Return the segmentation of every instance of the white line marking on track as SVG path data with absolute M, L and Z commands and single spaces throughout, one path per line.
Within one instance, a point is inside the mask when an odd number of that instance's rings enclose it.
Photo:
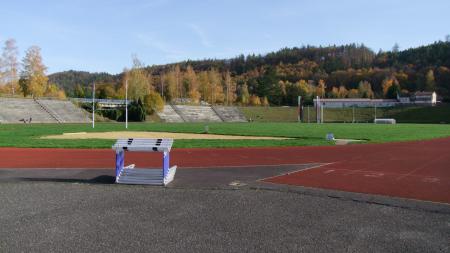
M 306 171 L 328 165 L 332 164 L 334 163 L 322 163 L 324 164 L 315 165 L 317 166 L 312 166 L 308 168 L 300 169 L 277 175 L 260 179 L 256 180 L 257 181 L 262 181 L 286 175 L 293 174 L 293 173 Z M 300 165 L 307 165 L 305 164 L 297 164 Z

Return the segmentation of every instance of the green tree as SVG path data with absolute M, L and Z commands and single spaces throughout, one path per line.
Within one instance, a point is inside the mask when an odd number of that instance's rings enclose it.
M 145 109 L 141 99 L 140 98 L 136 101 L 133 100 L 128 107 L 128 119 L 129 121 L 133 121 L 140 122 L 145 121 L 146 117 Z M 122 113 L 120 118 L 118 119 L 121 121 L 125 121 L 125 113 Z
M 85 93 L 83 87 L 79 84 L 77 84 L 74 89 L 74 96 L 79 98 L 83 98 L 85 97 Z
M 397 93 L 398 95 L 401 91 L 400 85 L 399 84 L 395 84 L 391 86 L 390 86 L 387 91 L 386 96 L 386 98 L 390 99 L 394 99 L 397 98 Z

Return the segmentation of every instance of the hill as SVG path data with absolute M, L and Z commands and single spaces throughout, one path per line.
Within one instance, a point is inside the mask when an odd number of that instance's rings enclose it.
M 387 97 L 386 91 L 389 87 L 384 86 L 394 86 L 395 90 L 405 92 L 412 92 L 426 90 L 434 90 L 446 100 L 450 100 L 450 42 L 439 41 L 429 45 L 408 49 L 401 51 L 375 52 L 363 45 L 352 44 L 339 46 L 318 47 L 310 46 L 286 48 L 263 55 L 242 55 L 229 59 L 220 59 L 190 60 L 170 64 L 149 66 L 145 68 L 157 91 L 165 93 L 168 100 L 180 97 L 186 97 L 190 95 L 191 82 L 196 82 L 202 99 L 214 103 L 223 103 L 227 100 L 245 102 L 243 96 L 247 91 L 249 96 L 253 95 L 260 98 L 267 97 L 270 104 L 283 105 L 295 104 L 296 95 L 302 95 L 308 99 L 317 94 L 329 97 L 362 97 L 366 96 Z M 86 87 L 94 81 L 108 85 L 117 91 L 120 90 L 122 74 L 112 75 L 105 73 L 93 73 L 74 71 L 67 71 L 49 75 L 50 81 L 64 88 L 69 95 L 75 95 L 76 86 Z M 202 86 L 213 83 L 219 79 L 218 84 L 222 87 L 218 94 L 207 94 L 207 89 L 201 90 Z M 174 75 L 181 80 L 174 89 L 170 86 L 174 81 Z M 194 80 L 186 74 L 190 67 L 194 71 Z M 369 87 L 371 92 L 361 91 L 361 83 L 365 88 Z M 231 84 L 226 81 L 228 72 L 231 78 Z

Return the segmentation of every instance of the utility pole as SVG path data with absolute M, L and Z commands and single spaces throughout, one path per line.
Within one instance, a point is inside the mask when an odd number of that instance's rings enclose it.
M 352 123 L 355 123 L 355 108 L 353 105 L 352 110 Z
M 92 98 L 92 128 L 95 128 L 95 82 L 93 82 Z
M 126 109 L 125 107 L 126 115 L 125 114 L 126 119 L 126 123 L 125 125 L 127 130 L 128 128 L 128 100 L 127 96 L 128 84 L 128 79 L 126 79 L 126 92 L 125 105 Z

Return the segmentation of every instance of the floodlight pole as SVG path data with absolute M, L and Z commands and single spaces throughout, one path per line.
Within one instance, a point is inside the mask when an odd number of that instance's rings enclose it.
M 323 122 L 324 124 L 323 115 L 323 111 L 324 113 L 323 109 L 323 105 L 325 104 L 321 104 L 320 108 L 321 112 L 320 120 L 322 124 Z
M 377 107 L 375 103 L 374 106 L 374 118 L 377 119 Z
M 128 100 L 127 96 L 128 84 L 128 78 L 126 81 L 126 91 L 125 106 L 126 115 L 125 116 L 126 123 L 125 125 L 127 130 L 128 128 Z
M 95 128 L 95 82 L 93 82 L 92 98 L 92 128 Z

